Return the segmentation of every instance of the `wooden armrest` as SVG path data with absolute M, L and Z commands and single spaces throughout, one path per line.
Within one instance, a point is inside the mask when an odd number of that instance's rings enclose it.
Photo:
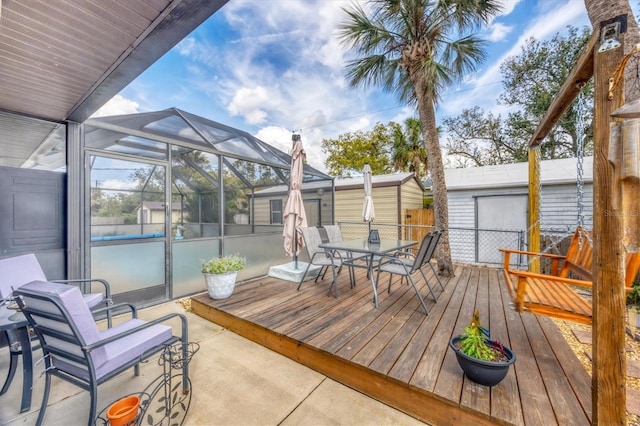
M 513 249 L 500 248 L 499 250 L 506 254 L 511 253 L 527 255 L 534 256 L 540 256 L 549 258 L 564 259 L 566 258 L 566 256 L 549 253 L 532 252 Z
M 506 271 L 511 275 L 528 278 L 532 278 L 546 280 L 551 280 L 555 282 L 563 283 L 571 285 L 575 285 L 585 287 L 593 287 L 593 283 L 590 281 L 581 280 L 548 275 L 520 270 L 508 269 Z

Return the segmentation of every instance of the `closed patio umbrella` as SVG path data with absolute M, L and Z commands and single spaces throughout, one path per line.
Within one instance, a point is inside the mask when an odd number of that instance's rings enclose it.
M 297 269 L 297 257 L 304 244 L 302 234 L 295 231 L 299 227 L 307 227 L 307 221 L 301 191 L 303 175 L 303 168 L 306 155 L 299 135 L 294 134 L 292 138 L 294 145 L 292 154 L 290 178 L 290 187 L 289 196 L 283 212 L 284 224 L 283 236 L 284 240 L 284 247 L 287 254 L 294 256 L 295 266 Z
M 364 221 L 369 223 L 369 229 L 372 221 L 375 219 L 375 214 L 372 196 L 372 172 L 371 168 L 368 163 L 363 167 L 364 183 L 364 188 L 365 196 L 363 206 L 363 211 L 362 215 Z

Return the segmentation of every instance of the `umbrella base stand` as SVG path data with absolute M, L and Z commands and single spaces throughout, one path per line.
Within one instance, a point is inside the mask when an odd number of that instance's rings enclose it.
M 298 261 L 297 269 L 294 261 L 285 264 L 272 266 L 269 269 L 268 276 L 298 283 L 300 282 L 307 267 L 308 263 L 300 261 Z M 311 265 L 307 273 L 306 280 L 311 279 L 317 276 L 321 268 L 320 266 Z

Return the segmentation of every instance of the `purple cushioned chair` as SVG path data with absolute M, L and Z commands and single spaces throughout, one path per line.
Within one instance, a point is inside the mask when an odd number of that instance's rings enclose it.
M 100 332 L 91 311 L 78 288 L 71 285 L 41 281 L 34 281 L 15 289 L 16 300 L 39 339 L 44 355 L 46 376 L 44 396 L 37 421 L 38 426 L 42 423 L 48 401 L 52 375 L 72 383 L 90 392 L 91 399 L 88 425 L 93 425 L 96 419 L 97 397 L 97 387 L 130 367 L 135 367 L 135 374 L 139 375 L 139 362 L 162 350 L 168 345 L 181 341 L 183 350 L 187 348 L 187 321 L 185 316 L 180 314 L 169 314 L 152 321 L 144 321 L 137 318 L 135 306 L 128 304 L 116 304 L 103 309 L 107 310 L 120 309 L 127 307 L 131 310 L 132 319 Z M 173 335 L 171 326 L 160 323 L 176 317 L 180 318 L 182 325 L 182 335 L 178 337 Z M 188 363 L 183 363 L 183 393 L 189 392 Z
M 8 258 L 0 259 L 0 299 L 6 299 L 12 295 L 13 290 L 25 284 L 35 280 L 48 281 L 35 254 L 27 254 Z M 100 279 L 79 279 L 75 280 L 55 281 L 76 285 L 82 290 L 84 300 L 91 309 L 95 309 L 112 305 L 110 287 L 107 281 Z M 17 342 L 17 338 L 14 332 L 6 332 L 10 350 L 10 362 L 7 377 L 4 384 L 0 390 L 0 395 L 6 393 L 15 375 L 19 357 L 22 353 L 22 349 Z M 93 282 L 103 287 L 101 292 L 91 292 Z M 111 315 L 107 314 L 107 320 L 111 327 Z

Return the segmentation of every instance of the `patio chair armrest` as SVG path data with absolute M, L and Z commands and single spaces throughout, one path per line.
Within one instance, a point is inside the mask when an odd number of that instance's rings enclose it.
M 92 344 L 84 346 L 83 349 L 87 351 L 91 351 L 95 349 L 122 338 L 153 326 L 164 322 L 174 318 L 180 318 L 181 322 L 181 335 L 180 340 L 184 343 L 188 343 L 188 325 L 186 316 L 183 314 L 175 313 L 171 313 L 156 319 L 147 321 L 143 324 L 100 340 Z
M 123 311 L 125 310 L 121 308 L 127 308 L 131 312 L 132 318 L 137 318 L 137 309 L 132 303 L 122 302 L 117 304 L 113 304 L 106 307 L 97 309 L 94 309 L 90 312 L 94 315 L 103 313 L 107 313 L 115 311 Z M 118 312 L 116 313 L 122 313 Z
M 75 285 L 76 284 L 80 285 L 81 290 L 86 290 L 86 286 L 82 286 L 82 284 L 89 284 L 89 293 L 91 290 L 91 283 L 97 283 L 101 284 L 104 288 L 105 298 L 106 300 L 111 301 L 111 294 L 109 282 L 104 279 L 96 278 L 88 278 L 86 279 L 79 279 L 57 280 L 52 280 L 51 282 L 67 284 Z
M 397 257 L 404 256 L 410 258 L 415 259 L 416 256 L 412 252 L 403 250 L 401 250 L 394 253 L 393 256 Z
M 395 254 L 380 254 L 382 255 L 378 255 L 378 261 L 377 268 L 378 268 L 384 264 L 390 263 L 394 263 L 406 266 Z

